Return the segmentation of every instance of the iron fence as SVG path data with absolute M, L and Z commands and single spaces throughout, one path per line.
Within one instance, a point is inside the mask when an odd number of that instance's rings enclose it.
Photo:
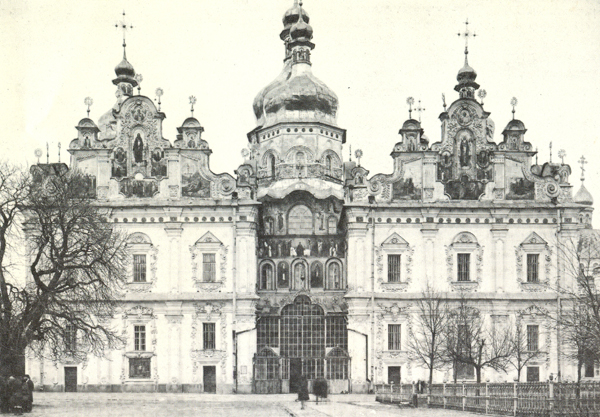
M 429 407 L 453 409 L 488 414 L 530 417 L 600 417 L 600 382 L 585 381 L 577 383 L 539 382 L 515 383 L 486 383 L 432 384 L 427 391 L 427 402 Z M 417 390 L 415 384 L 381 384 L 376 386 L 376 401 L 390 403 L 409 403 Z

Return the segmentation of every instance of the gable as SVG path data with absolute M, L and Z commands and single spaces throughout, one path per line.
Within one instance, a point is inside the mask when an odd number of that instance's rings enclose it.
M 209 231 L 204 234 L 201 238 L 196 241 L 195 245 L 202 244 L 222 244 L 222 242 L 213 234 Z

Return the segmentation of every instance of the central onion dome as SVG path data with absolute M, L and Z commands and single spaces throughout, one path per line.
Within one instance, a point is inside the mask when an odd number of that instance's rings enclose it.
M 280 35 L 286 46 L 286 57 L 284 61 L 284 68 L 277 78 L 259 92 L 254 101 L 253 108 L 259 127 L 267 127 L 282 122 L 324 122 L 335 126 L 338 106 L 338 99 L 335 93 L 311 73 L 310 52 L 315 46 L 311 42 L 313 31 L 312 27 L 308 24 L 309 19 L 308 15 L 297 2 L 285 14 L 283 18 L 284 28 Z

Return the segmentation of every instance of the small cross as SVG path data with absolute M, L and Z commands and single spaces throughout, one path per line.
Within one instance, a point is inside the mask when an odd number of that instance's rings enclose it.
M 155 90 L 155 93 L 158 99 L 158 111 L 160 111 L 161 105 L 161 98 L 164 92 L 163 91 L 160 87 Z
M 581 167 L 581 172 L 582 170 L 581 177 L 581 181 L 584 181 L 585 163 L 586 165 L 588 162 L 583 155 L 578 162 L 580 163 Z
M 194 105 L 197 101 L 195 96 L 191 95 L 189 98 L 189 100 L 191 107 L 191 115 L 193 118 L 194 109 Z
M 479 89 L 478 95 L 481 101 L 481 102 L 482 107 L 484 103 L 483 100 L 487 95 L 487 93 L 485 89 L 481 89 L 480 91 Z
M 125 11 L 123 11 L 122 16 L 123 16 L 122 20 L 115 24 L 115 27 L 121 29 L 123 33 L 123 45 L 122 45 L 124 49 L 124 58 L 126 58 L 125 52 L 126 44 L 126 33 L 128 30 L 133 28 L 133 26 L 129 24 L 125 21 Z
M 458 32 L 458 36 L 461 37 L 461 36 L 465 38 L 465 63 L 467 62 L 468 48 L 468 41 L 469 37 L 474 37 L 478 36 L 474 33 L 470 33 L 468 25 L 469 25 L 468 18 L 465 22 L 465 29 L 464 33 Z
M 419 113 L 419 123 L 421 123 L 421 113 L 425 111 L 426 110 L 425 108 L 421 106 L 421 100 L 418 100 L 418 106 L 415 110 Z
M 515 108 L 518 103 L 518 101 L 516 97 L 513 97 L 510 102 L 510 103 L 512 107 L 513 121 L 515 118 Z
M 552 141 L 550 141 L 549 146 L 549 163 L 552 163 Z
M 143 77 L 142 74 L 138 74 L 140 73 L 136 74 L 134 78 L 138 83 L 138 95 L 141 95 L 141 82 L 143 81 Z
M 84 103 L 87 107 L 87 116 L 89 119 L 90 109 L 90 108 L 93 103 L 93 99 L 89 96 L 84 99 Z
M 409 106 L 409 119 L 412 119 L 412 106 L 414 103 L 414 98 L 412 97 L 408 97 L 407 99 L 407 103 Z
M 445 95 L 446 94 L 442 93 L 442 98 L 444 111 L 446 112 L 447 104 L 446 106 Z
M 361 149 L 357 149 L 355 152 L 355 156 L 358 162 L 358 166 L 360 167 L 360 159 L 362 158 L 363 154 L 362 150 Z

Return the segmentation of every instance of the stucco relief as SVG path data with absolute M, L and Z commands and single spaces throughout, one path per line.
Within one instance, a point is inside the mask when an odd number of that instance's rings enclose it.
M 536 233 L 532 232 L 522 243 L 515 247 L 516 271 L 516 279 L 523 292 L 544 292 L 549 290 L 550 279 L 552 267 L 552 249 L 548 243 Z M 527 254 L 539 254 L 538 276 L 538 280 L 534 282 L 528 282 L 526 266 L 524 266 L 524 260 Z

